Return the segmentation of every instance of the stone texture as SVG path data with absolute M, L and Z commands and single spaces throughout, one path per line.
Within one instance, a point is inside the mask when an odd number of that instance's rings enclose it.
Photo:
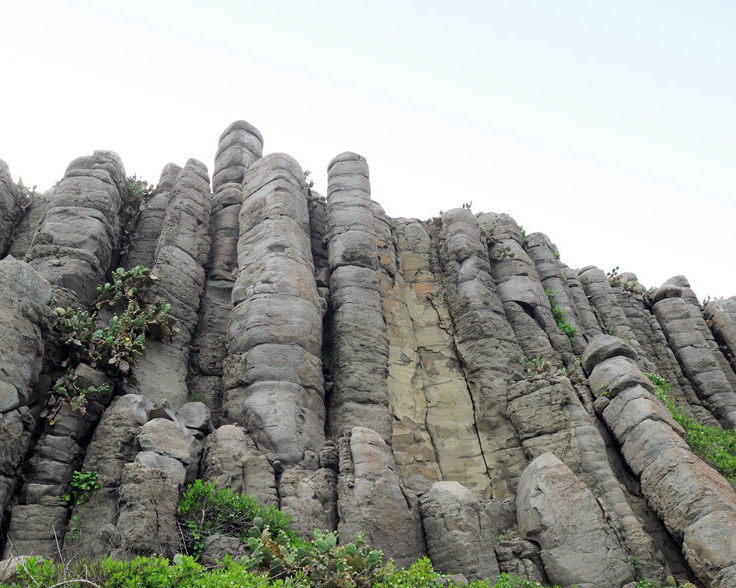
M 670 285 L 658 290 L 659 297 L 655 296 L 653 310 L 682 369 L 692 383 L 695 392 L 704 405 L 719 421 L 722 425 L 732 429 L 736 424 L 736 393 L 724 369 L 732 372 L 731 367 L 719 351 L 711 346 L 698 325 L 705 324 L 698 310 L 693 313 L 693 306 L 680 296 L 672 297 L 672 289 L 677 295 L 682 295 L 682 290 Z
M 493 280 L 487 253 L 480 236 L 480 229 L 468 209 L 454 209 L 443 214 L 439 234 L 439 258 L 446 298 L 451 317 L 458 356 L 463 368 L 474 407 L 475 423 L 491 483 L 489 494 L 493 497 L 512 496 L 515 492 L 517 481 L 526 463 L 520 440 L 506 412 L 509 379 L 521 369 L 520 359 L 523 353 L 508 322 Z
M 296 464 L 303 459 L 305 451 L 318 451 L 324 442 L 325 407 L 321 358 L 323 300 L 317 293 L 311 254 L 308 213 L 303 172 L 296 161 L 284 154 L 272 154 L 260 160 L 250 168 L 244 183 L 244 203 L 240 213 L 240 239 L 238 243 L 239 273 L 233 288 L 233 309 L 230 315 L 228 354 L 224 377 L 223 421 L 243 426 L 252 433 L 260 449 L 274 452 L 283 463 Z
M 333 158 L 328 167 L 327 222 L 328 253 L 331 275 L 330 281 L 331 327 L 331 369 L 334 385 L 329 401 L 329 427 L 333 438 L 344 435 L 357 425 L 366 426 L 380 433 L 390 443 L 392 429 L 386 380 L 388 368 L 388 343 L 384 311 L 381 302 L 376 233 L 370 198 L 370 186 L 368 166 L 364 158 L 354 153 L 343 153 Z
M 291 518 L 289 526 L 300 537 L 306 541 L 313 539 L 315 529 L 333 531 L 337 529 L 337 473 L 330 469 L 324 468 L 312 471 L 295 468 L 291 468 L 282 474 L 279 483 L 280 509 Z
M 168 163 L 162 170 L 158 184 L 148 204 L 150 209 L 142 211 L 136 225 L 128 251 L 122 256 L 121 263 L 122 267 L 130 269 L 139 265 L 152 269 L 156 260 L 156 250 L 167 209 L 172 200 L 172 189 L 177 178 L 182 169 L 178 164 Z
M 24 210 L 26 206 L 30 205 L 30 202 L 26 202 L 23 195 L 18 187 L 12 179 L 7 163 L 0 159 L 0 258 L 5 256 L 10 246 L 14 231 L 24 215 Z
M 428 492 L 421 497 L 420 502 L 423 529 L 425 534 L 428 554 L 436 571 L 443 573 L 452 573 L 461 572 L 471 580 L 489 578 L 492 583 L 499 574 L 498 565 L 494 551 L 495 539 L 491 531 L 491 526 L 479 502 L 470 491 L 459 483 L 447 481 L 434 483 Z
M 716 340 L 725 354 L 734 370 L 736 370 L 736 296 L 731 298 L 714 300 L 707 303 L 704 310 L 704 317 L 706 318 Z
M 364 533 L 368 544 L 383 551 L 386 558 L 392 557 L 398 566 L 407 567 L 426 552 L 421 526 L 419 507 L 416 495 L 402 485 L 395 471 L 395 464 L 389 448 L 379 433 L 364 427 L 354 427 L 350 434 L 340 439 L 340 473 L 338 479 L 338 512 L 339 520 L 338 531 L 342 541 L 353 541 L 360 532 Z
M 633 572 L 628 555 L 621 545 L 615 531 L 606 521 L 606 517 L 594 495 L 553 453 L 549 452 L 535 459 L 527 468 L 520 479 L 516 505 L 521 536 L 541 544 L 541 557 L 550 582 L 566 586 L 575 584 L 580 587 L 612 588 L 620 586 L 633 579 Z
M 177 326 L 181 332 L 173 341 L 146 341 L 147 350 L 136 368 L 137 384 L 130 389 L 156 402 L 166 400 L 175 412 L 188 401 L 187 376 L 188 372 L 189 346 L 197 320 L 197 315 L 204 286 L 204 267 L 209 249 L 209 238 L 208 231 L 210 207 L 209 180 L 206 167 L 199 161 L 190 159 L 178 175 L 171 190 L 170 202 L 166 209 L 156 247 L 153 273 L 161 278 L 146 292 L 146 301 L 152 302 L 159 298 L 171 304 L 171 313 L 177 320 Z
M 627 383 L 621 386 L 614 398 L 601 414 L 620 447 L 625 461 L 640 481 L 642 494 L 673 536 L 679 541 L 683 541 L 683 553 L 689 565 L 705 585 L 714 584 L 719 574 L 723 578 L 733 564 L 733 547 L 728 541 L 711 543 L 713 551 L 703 543 L 712 539 L 705 530 L 709 526 L 706 521 L 713 520 L 717 529 L 726 529 L 736 524 L 736 494 L 729 484 L 691 452 L 681 436 L 682 430 L 674 426 L 660 403 L 652 397 L 647 387 L 637 384 L 635 370 L 628 358 L 612 357 L 596 365 L 591 374 L 604 373 L 612 380 Z M 694 531 L 689 545 L 683 538 L 691 526 Z M 663 298 L 658 304 L 679 298 Z M 709 519 L 714 513 L 718 513 L 716 519 Z
M 73 304 L 88 305 L 97 298 L 96 286 L 103 282 L 113 260 L 115 248 L 119 246 L 121 230 L 119 213 L 122 201 L 122 192 L 125 180 L 125 171 L 119 156 L 111 151 L 95 151 L 92 155 L 78 158 L 70 163 L 63 178 L 55 189 L 54 196 L 48 204 L 38 230 L 26 255 L 27 261 L 45 278 L 50 282 L 59 301 L 66 305 Z

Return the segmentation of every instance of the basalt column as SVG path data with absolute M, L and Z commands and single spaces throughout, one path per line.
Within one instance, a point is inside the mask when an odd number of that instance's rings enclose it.
M 145 295 L 151 303 L 158 297 L 171 304 L 171 313 L 178 321 L 179 335 L 171 341 L 146 341 L 147 352 L 141 359 L 136 370 L 138 393 L 155 402 L 167 400 L 173 409 L 177 410 L 187 402 L 188 392 L 186 381 L 188 366 L 189 346 L 197 320 L 197 314 L 204 285 L 204 264 L 207 258 L 209 247 L 208 225 L 211 201 L 207 168 L 203 163 L 191 158 L 178 175 L 172 190 L 171 202 L 166 211 L 157 245 L 153 273 L 160 278 Z
M 222 394 L 222 362 L 227 353 L 227 333 L 229 314 L 232 309 L 231 293 L 237 270 L 237 244 L 239 236 L 238 218 L 243 200 L 242 185 L 248 168 L 262 156 L 263 140 L 259 131 L 246 121 L 235 121 L 220 135 L 213 177 L 213 201 L 210 222 L 211 249 L 206 270 L 207 278 L 199 315 L 199 321 L 193 342 L 191 360 L 194 371 L 189 380 L 190 392 L 202 398 L 214 411 L 217 417 Z
M 513 374 L 521 371 L 520 359 L 523 354 L 505 314 L 503 306 L 493 281 L 487 251 L 481 239 L 479 226 L 468 209 L 454 209 L 443 213 L 439 253 L 445 287 L 446 299 L 454 327 L 456 347 L 466 375 L 475 413 L 475 422 L 481 446 L 491 481 L 492 497 L 514 496 L 519 477 L 526 464 L 526 459 L 517 433 L 507 414 L 509 381 Z
M 110 151 L 95 151 L 93 155 L 78 158 L 70 163 L 50 202 L 26 257 L 31 266 L 50 282 L 61 305 L 87 306 L 97 298 L 96 287 L 104 281 L 120 239 L 121 231 L 119 213 L 121 205 L 121 192 L 125 179 L 125 170 L 118 155 Z
M 18 224 L 23 216 L 23 197 L 15 183 L 13 181 L 6 163 L 0 159 L 0 258 L 5 255 L 9 247 L 15 228 Z
M 334 387 L 329 404 L 329 429 L 334 438 L 345 435 L 355 426 L 368 427 L 378 432 L 387 442 L 391 441 L 392 421 L 388 406 L 388 390 L 387 383 L 389 350 L 384 312 L 381 300 L 376 234 L 370 196 L 369 172 L 366 160 L 358 154 L 346 152 L 335 157 L 328 167 L 328 253 L 331 272 L 330 285 L 332 354 L 331 358 Z
M 177 177 L 182 168 L 174 163 L 168 163 L 162 171 L 154 194 L 148 203 L 150 209 L 142 211 L 138 220 L 130 248 L 121 261 L 121 265 L 127 269 L 140 265 L 151 269 L 155 262 L 155 255 L 157 243 L 160 235 L 167 208 L 172 198 L 172 190 Z
M 232 294 L 234 308 L 230 314 L 228 337 L 228 356 L 224 363 L 223 422 L 241 425 L 253 436 L 260 450 L 274 452 L 282 464 L 298 464 L 308 451 L 318 453 L 324 442 L 324 387 L 320 356 L 324 302 L 317 292 L 310 242 L 308 205 L 303 171 L 295 160 L 286 154 L 276 153 L 259 160 L 247 172 L 243 188 L 244 201 L 239 218 L 238 264 L 239 270 Z

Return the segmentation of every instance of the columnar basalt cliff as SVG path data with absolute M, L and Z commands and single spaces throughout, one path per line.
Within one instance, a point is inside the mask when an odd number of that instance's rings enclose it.
M 170 557 L 184 550 L 176 520 L 177 499 L 187 484 L 198 478 L 249 495 L 290 515 L 293 532 L 306 539 L 315 529 L 337 531 L 345 542 L 364 532 L 367 541 L 404 567 L 428 554 L 438 571 L 478 578 L 509 572 L 532 580 L 591 588 L 620 588 L 641 574 L 658 583 L 670 576 L 711 588 L 736 588 L 736 492 L 714 466 L 693 454 L 682 427 L 656 393 L 653 381 L 666 380 L 673 405 L 695 423 L 732 430 L 736 424 L 736 298 L 700 304 L 685 278 L 678 275 L 656 289 L 646 290 L 633 274 L 607 275 L 597 267 L 569 268 L 547 235 L 526 233 L 508 214 L 457 208 L 427 220 L 388 217 L 371 195 L 368 162 L 358 154 L 342 153 L 329 162 L 326 199 L 313 192 L 299 163 L 283 152 L 263 156 L 263 137 L 251 124 L 237 120 L 220 137 L 211 179 L 203 162 L 169 163 L 140 214 L 127 214 L 130 193 L 122 160 L 110 150 L 76 158 L 53 190 L 37 195 L 13 183 L 7 163 L 0 161 L 0 495 L 3 555 L 89 556 L 161 553 Z M 73 376 L 80 387 L 106 385 L 110 391 L 89 397 L 83 412 L 62 401 L 49 423 L 48 396 L 66 370 L 56 307 L 94 308 L 98 288 L 118 266 L 130 269 L 143 264 L 158 276 L 144 296 L 169 302 L 180 332 L 175 338 L 145 342 L 146 352 L 134 367 L 138 381 L 118 382 L 105 366 L 82 361 Z M 84 505 L 65 500 L 74 472 L 95 472 L 100 486 Z M 235 538 L 217 538 L 204 545 L 203 562 L 247 549 Z

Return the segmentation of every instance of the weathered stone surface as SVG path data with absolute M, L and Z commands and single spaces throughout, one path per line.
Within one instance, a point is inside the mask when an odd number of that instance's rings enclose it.
M 434 483 L 428 492 L 420 498 L 420 507 L 428 554 L 436 571 L 443 573 L 461 572 L 471 580 L 485 578 L 489 578 L 492 583 L 499 574 L 498 565 L 494 551 L 495 539 L 491 531 L 491 526 L 479 502 L 470 491 L 459 483 L 447 481 Z
M 486 250 L 480 238 L 480 229 L 468 209 L 454 209 L 442 214 L 442 226 L 438 236 L 440 265 L 442 269 L 442 280 L 453 326 L 453 332 L 459 360 L 462 364 L 473 404 L 478 435 L 491 482 L 489 496 L 503 497 L 515 494 L 516 484 L 526 462 L 517 433 L 507 415 L 507 403 L 508 383 L 513 374 L 520 372 L 522 351 L 508 322 L 500 299 L 496 291 Z
M 47 281 L 29 265 L 10 257 L 0 260 L 0 334 L 3 344 L 0 348 L 0 412 L 5 412 L 30 403 L 33 398 L 32 385 L 37 381 L 42 365 L 44 350 L 41 326 L 48 325 L 52 310 L 47 305 L 51 297 L 51 289 Z
M 67 516 L 67 508 L 62 504 L 34 504 L 32 505 L 16 505 L 13 509 L 13 514 L 7 540 L 5 544 L 4 558 L 16 555 L 36 555 L 41 554 L 52 556 L 58 552 L 56 538 L 63 537 Z
M 237 560 L 241 559 L 249 553 L 247 547 L 239 538 L 227 535 L 215 534 L 206 538 L 204 544 L 199 560 L 200 564 L 210 568 L 214 568 L 221 562 L 225 560 L 226 556 L 231 556 L 233 560 Z
M 130 247 L 121 260 L 121 266 L 129 269 L 139 265 L 152 269 L 156 260 L 155 256 L 157 245 L 161 232 L 167 208 L 171 202 L 172 196 L 172 189 L 177 178 L 182 169 L 178 164 L 168 163 L 162 170 L 159 181 L 153 195 L 148 203 L 149 209 L 142 211 L 136 225 Z
M 683 541 L 683 551 L 693 569 L 703 581 L 714 582 L 719 575 L 723 578 L 722 572 L 736 565 L 736 518 L 733 511 L 721 512 L 716 511 L 708 514 L 699 519 L 685 530 Z
M 684 372 L 689 378 L 698 397 L 706 408 L 726 427 L 733 428 L 736 424 L 736 393 L 724 370 L 732 371 L 730 365 L 723 359 L 724 366 L 721 361 L 722 355 L 719 350 L 713 348 L 704 336 L 699 324 L 704 322 L 698 310 L 696 316 L 686 298 L 667 296 L 659 299 L 654 305 L 653 310 L 673 351 Z M 664 293 L 677 287 L 671 285 L 662 290 Z M 680 290 L 675 291 L 680 294 Z
M 697 531 L 692 534 L 690 548 L 683 541 L 683 552 L 689 564 L 703 582 L 710 584 L 720 573 L 723 578 L 733 564 L 732 549 L 728 542 L 722 543 L 712 542 L 714 553 L 702 543 L 710 540 L 704 530 L 709 525 L 699 522 L 717 512 L 717 528 L 725 529 L 736 524 L 736 495 L 730 485 L 692 453 L 680 435 L 683 431 L 674 429 L 657 402 L 646 402 L 647 389 L 636 384 L 631 365 L 618 356 L 605 360 L 594 367 L 591 377 L 603 367 L 613 380 L 631 382 L 619 391 L 617 396 L 602 413 L 604 420 L 622 448 L 623 457 L 634 473 L 640 477 L 642 493 L 651 507 L 658 515 L 675 538 L 682 540 L 688 528 L 693 527 Z M 658 305 L 682 298 L 664 298 Z M 616 376 L 614 367 L 620 368 L 620 375 Z
M 614 529 L 609 526 L 604 513 L 592 493 L 562 462 L 549 452 L 535 459 L 527 468 L 521 476 L 517 498 L 517 509 L 520 533 L 524 537 L 539 543 L 546 573 L 552 583 L 563 585 L 576 585 L 581 587 L 612 588 L 620 586 L 634 578 L 628 555 L 621 545 Z
M 603 361 L 612 357 L 618 356 L 627 357 L 633 360 L 637 359 L 636 351 L 622 338 L 604 334 L 595 338 L 586 348 L 581 356 L 581 364 L 589 375 L 595 366 Z
M 385 557 L 392 557 L 400 567 L 408 566 L 425 552 L 418 502 L 415 494 L 401 485 L 395 470 L 395 464 L 389 448 L 378 432 L 362 427 L 354 427 L 349 435 L 340 439 L 340 473 L 338 479 L 338 511 L 339 521 L 338 530 L 343 541 L 353 541 L 360 532 L 364 532 L 367 542 L 375 548 L 383 550 Z
M 229 336 L 229 355 L 225 369 L 223 407 L 225 422 L 240 424 L 253 434 L 260 449 L 275 452 L 284 463 L 295 464 L 301 461 L 306 450 L 318 451 L 324 442 L 324 394 L 321 361 L 323 299 L 317 293 L 311 254 L 308 213 L 303 172 L 296 161 L 284 154 L 272 154 L 254 164 L 247 174 L 244 186 L 244 202 L 240 215 L 240 238 L 238 246 L 239 273 L 233 289 L 234 308 L 230 315 Z
M 424 223 L 408 219 L 388 220 L 374 208 L 379 256 L 382 299 L 385 310 L 389 343 L 389 364 L 388 385 L 390 404 L 394 419 L 392 445 L 398 471 L 415 490 L 428 490 L 432 483 L 441 479 L 457 480 L 480 496 L 490 495 L 489 479 L 476 428 L 473 402 L 455 346 L 451 327 L 452 321 L 442 295 L 441 276 L 436 273 L 437 261 L 431 238 Z
M 199 161 L 190 159 L 178 175 L 171 190 L 170 202 L 166 209 L 156 247 L 153 273 L 161 278 L 146 293 L 147 300 L 152 302 L 159 298 L 171 304 L 171 313 L 177 320 L 177 326 L 181 332 L 173 341 L 146 341 L 147 352 L 140 360 L 136 370 L 138 384 L 130 389 L 156 402 L 166 400 L 175 412 L 188 401 L 187 380 L 189 352 L 188 348 L 197 320 L 197 315 L 204 286 L 204 266 L 209 250 L 209 237 L 208 232 L 210 205 L 209 180 L 206 167 Z
M 329 427 L 334 438 L 344 435 L 357 425 L 367 426 L 380 433 L 390 443 L 392 428 L 388 406 L 388 391 L 386 382 L 389 352 L 384 310 L 381 304 L 376 232 L 371 204 L 368 165 L 364 158 L 354 153 L 344 153 L 335 157 L 328 166 L 327 219 L 328 254 L 331 273 L 330 283 L 331 321 L 330 335 L 332 344 L 331 368 L 334 386 L 329 402 Z
M 69 164 L 63 178 L 56 188 L 53 199 L 49 202 L 40 225 L 26 256 L 29 263 L 52 284 L 58 299 L 68 304 L 88 305 L 97 298 L 96 286 L 103 282 L 112 262 L 115 248 L 119 245 L 121 231 L 119 213 L 122 200 L 121 193 L 125 179 L 125 171 L 119 156 L 111 151 L 96 151 L 90 156 L 77 158 Z
M 707 303 L 704 310 L 704 315 L 707 320 L 716 340 L 723 350 L 733 369 L 736 370 L 736 297 L 714 300 Z
M 558 327 L 552 313 L 549 300 L 541 281 L 534 262 L 524 249 L 527 239 L 522 234 L 516 222 L 508 215 L 483 214 L 478 216 L 478 224 L 488 239 L 489 256 L 493 278 L 506 315 L 526 356 L 531 357 L 544 357 L 556 363 L 564 357 L 566 363 L 571 365 L 573 359 L 570 339 Z M 563 289 L 560 296 L 567 295 Z
M 333 470 L 324 468 L 315 471 L 294 468 L 284 471 L 279 482 L 280 510 L 291 517 L 289 526 L 299 536 L 306 541 L 312 540 L 314 529 L 336 531 L 338 521 L 337 514 L 337 475 Z
M 0 159 L 0 258 L 4 257 L 8 250 L 16 227 L 23 217 L 25 206 L 29 205 L 18 187 L 12 179 L 7 163 Z
M 176 553 L 179 542 L 179 534 L 176 522 L 176 509 L 179 493 L 184 484 L 186 473 L 183 464 L 176 459 L 149 452 L 140 452 L 134 461 L 124 467 L 119 499 L 120 512 L 116 526 L 126 547 L 136 553 L 160 553 L 171 558 Z

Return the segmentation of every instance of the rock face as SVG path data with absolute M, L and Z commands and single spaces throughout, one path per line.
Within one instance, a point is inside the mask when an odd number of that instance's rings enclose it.
M 736 586 L 736 494 L 728 481 L 691 451 L 682 428 L 654 393 L 653 375 L 664 378 L 678 410 L 708 427 L 736 426 L 736 297 L 701 304 L 683 275 L 647 291 L 633 274 L 565 266 L 555 245 L 543 233 L 526 234 L 509 214 L 453 208 L 430 220 L 391 218 L 371 197 L 368 164 L 359 154 L 344 152 L 329 162 L 326 199 L 314 192 L 298 162 L 284 153 L 265 155 L 260 131 L 238 120 L 219 136 L 211 183 L 204 163 L 168 164 L 135 226 L 126 226 L 132 202 L 121 160 L 104 150 L 74 160 L 56 187 L 30 201 L 0 161 L 0 436 L 1 549 L 6 557 L 36 554 L 74 558 L 160 553 L 171 557 L 183 549 L 176 519 L 177 500 L 184 486 L 198 477 L 289 514 L 293 531 L 306 541 L 316 529 L 337 531 L 344 543 L 364 532 L 368 542 L 405 567 L 427 553 L 436 569 L 474 579 L 509 572 L 534 582 L 585 587 L 618 588 L 638 574 L 659 585 L 669 576 L 707 588 Z M 182 332 L 171 341 L 145 341 L 146 352 L 135 367 L 138 384 L 109 381 L 101 366 L 81 364 L 75 376 L 86 385 L 112 384 L 109 393 L 90 398 L 84 414 L 65 405 L 54 426 L 39 418 L 52 388 L 64 370 L 55 306 L 77 306 L 91 311 L 97 288 L 118 265 L 128 268 L 141 264 L 161 277 L 145 295 L 168 302 Z M 237 538 L 218 535 L 207 539 L 202 561 L 244 556 L 245 548 Z M 75 472 L 96 474 L 99 485 L 85 504 L 73 505 L 64 500 Z
M 568 586 L 574 584 L 583 588 L 620 586 L 633 579 L 634 572 L 626 552 L 622 547 L 614 529 L 607 523 L 605 515 L 592 492 L 552 453 L 548 452 L 535 459 L 522 474 L 517 495 L 517 508 L 519 515 L 519 529 L 522 536 L 537 542 L 541 545 L 541 556 L 549 580 L 558 585 Z
M 26 256 L 29 264 L 50 282 L 58 299 L 65 302 L 87 305 L 97 299 L 96 286 L 104 282 L 116 251 L 120 244 L 121 229 L 119 212 L 121 207 L 125 171 L 122 162 L 116 153 L 109 151 L 95 151 L 92 155 L 78 158 L 69 164 L 64 176 L 54 191 L 54 196 L 48 204 Z

